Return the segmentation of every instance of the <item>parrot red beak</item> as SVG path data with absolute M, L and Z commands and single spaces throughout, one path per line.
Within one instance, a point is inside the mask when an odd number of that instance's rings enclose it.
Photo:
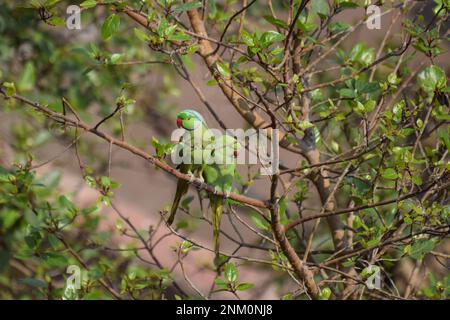
M 180 128 L 182 127 L 182 119 L 181 118 L 177 118 L 177 127 Z
M 234 157 L 237 158 L 239 154 L 239 153 L 236 149 L 234 152 Z

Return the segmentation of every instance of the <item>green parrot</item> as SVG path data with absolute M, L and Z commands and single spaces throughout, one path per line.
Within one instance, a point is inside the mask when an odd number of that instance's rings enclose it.
M 204 159 L 212 159 L 213 163 L 204 165 L 202 172 L 204 178 L 207 184 L 214 186 L 217 191 L 222 192 L 226 194 L 231 192 L 233 187 L 233 182 L 236 172 L 236 158 L 238 154 L 238 143 L 236 139 L 229 135 L 221 135 L 223 136 L 216 137 L 214 143 L 207 146 L 205 152 Z M 210 193 L 209 196 L 213 222 L 213 229 L 214 247 L 215 257 L 214 262 L 218 267 L 220 262 L 219 247 L 220 223 L 224 202 L 224 198 L 216 194 Z
M 229 135 L 225 135 L 215 136 L 208 128 L 206 123 L 201 115 L 193 110 L 187 109 L 180 112 L 177 116 L 177 126 L 186 130 L 190 133 L 191 143 L 191 163 L 182 163 L 176 168 L 181 172 L 187 174 L 193 174 L 197 177 L 202 179 L 208 184 L 215 187 L 215 190 L 226 194 L 231 192 L 236 171 L 236 158 L 238 154 L 238 148 L 239 144 L 235 138 Z M 216 194 L 210 193 L 209 196 L 213 222 L 213 231 L 215 258 L 214 261 L 217 266 L 219 265 L 219 245 L 220 223 L 224 202 L 224 198 Z M 176 193 L 173 202 L 167 224 L 172 224 L 181 199 L 188 192 L 189 182 L 185 180 L 179 179 L 177 185 Z M 202 137 L 200 141 L 195 141 L 194 137 L 196 133 L 200 133 Z M 183 141 L 180 141 L 181 148 Z
M 177 118 L 177 127 L 187 130 L 191 138 L 191 159 L 190 163 L 180 163 L 177 168 L 181 173 L 188 174 L 193 174 L 198 177 L 202 176 L 200 170 L 202 166 L 200 157 L 202 157 L 204 147 L 207 141 L 203 141 L 211 138 L 207 132 L 209 131 L 205 121 L 199 113 L 193 110 L 187 109 L 178 113 Z M 177 183 L 177 187 L 175 195 L 167 222 L 170 226 L 173 223 L 177 209 L 182 198 L 188 191 L 189 186 L 189 182 L 185 180 L 179 179 Z M 197 133 L 203 134 L 201 143 L 195 141 L 194 136 Z M 180 141 L 179 147 L 183 147 L 183 141 Z

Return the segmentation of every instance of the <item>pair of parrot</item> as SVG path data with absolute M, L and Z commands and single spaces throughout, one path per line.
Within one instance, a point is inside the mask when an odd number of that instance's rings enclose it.
M 191 141 L 189 145 L 191 149 L 190 163 L 182 163 L 176 168 L 181 172 L 185 174 L 191 174 L 203 180 L 208 184 L 215 187 L 215 190 L 226 194 L 231 192 L 236 171 L 236 163 L 235 159 L 238 154 L 238 142 L 234 137 L 227 135 L 214 136 L 210 131 L 206 123 L 201 114 L 193 110 L 187 109 L 177 114 L 177 126 L 186 130 Z M 214 262 L 218 267 L 220 263 L 219 246 L 220 223 L 224 202 L 224 198 L 216 194 L 208 193 L 212 215 L 213 225 L 214 248 L 215 256 Z M 167 223 L 170 225 L 174 222 L 175 215 L 182 197 L 188 192 L 189 182 L 185 180 L 179 179 L 177 183 L 177 187 Z M 193 138 L 197 133 L 202 137 L 200 142 Z

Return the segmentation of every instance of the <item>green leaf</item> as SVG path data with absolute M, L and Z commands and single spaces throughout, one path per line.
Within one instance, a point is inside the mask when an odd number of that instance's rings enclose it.
M 169 37 L 171 35 L 176 31 L 177 27 L 177 25 L 170 25 L 169 21 L 166 18 L 162 17 L 159 24 L 157 30 L 158 35 L 163 38 Z
M 52 25 L 53 26 L 61 26 L 65 25 L 65 20 L 63 18 L 56 16 L 54 16 L 47 20 L 48 24 Z
M 48 240 L 53 249 L 57 250 L 60 244 L 60 242 L 57 237 L 53 234 L 48 234 Z
M 202 3 L 199 1 L 195 2 L 190 2 L 178 5 L 173 10 L 174 13 L 179 13 L 185 11 L 196 9 L 202 7 Z
M 370 83 L 365 83 L 363 87 L 359 90 L 357 90 L 361 93 L 372 93 L 378 90 L 379 89 L 379 85 L 378 82 L 372 82 Z
M 63 255 L 49 252 L 45 253 L 44 252 L 41 256 L 44 261 L 50 266 L 48 267 L 59 268 L 63 268 L 67 267 L 68 263 L 68 259 L 64 256 Z
M 374 60 L 374 49 L 372 48 L 368 48 L 370 49 L 365 49 L 362 53 L 359 58 L 359 60 L 363 65 L 367 66 L 371 64 Z
M 41 288 L 47 288 L 47 283 L 41 280 L 32 278 L 23 278 L 19 280 L 20 283 L 34 287 Z
M 415 241 L 411 248 L 410 255 L 413 258 L 417 260 L 422 260 L 425 255 L 434 249 L 435 243 L 431 240 L 421 239 L 416 241 Z
M 365 112 L 365 106 L 359 101 L 355 101 L 357 102 L 353 105 L 355 105 L 354 110 L 361 114 L 364 114 Z
M 48 190 L 51 190 L 57 187 L 59 183 L 59 181 L 61 177 L 61 172 L 57 171 L 51 171 L 44 176 L 42 178 L 40 181 Z
M 3 272 L 9 265 L 10 260 L 12 256 L 11 253 L 5 250 L 1 250 L 0 248 L 0 272 Z
M 375 265 L 371 265 L 365 268 L 361 271 L 361 277 L 364 279 L 366 279 L 374 275 L 379 273 L 381 269 L 379 266 Z
M 343 267 L 348 268 L 354 265 L 355 263 L 354 259 L 349 259 L 344 262 L 342 264 Z
M 46 0 L 45 2 L 45 6 L 49 8 L 50 7 L 54 6 L 57 3 L 61 1 L 62 0 Z
M 320 292 L 319 296 L 319 300 L 329 300 L 330 297 L 332 292 L 331 293 L 331 289 L 328 287 L 323 288 Z
M 376 101 L 374 100 L 368 100 L 364 105 L 365 112 L 371 112 L 375 109 L 376 103 Z
M 118 53 L 114 53 L 114 55 L 113 53 L 109 59 L 109 63 L 114 65 L 115 64 L 119 63 L 122 58 L 123 58 L 123 55 Z
M 136 37 L 140 40 L 144 42 L 148 42 L 151 39 L 149 35 L 143 31 L 137 28 L 134 28 L 134 33 Z
M 254 284 L 250 283 L 240 283 L 236 288 L 236 290 L 241 291 L 249 290 L 250 289 L 254 287 Z
M 389 83 L 389 84 L 394 85 L 396 85 L 400 83 L 401 82 L 401 78 L 398 77 L 396 73 L 393 72 L 388 75 L 387 79 Z
M 185 220 L 178 220 L 175 228 L 176 230 L 187 229 L 189 227 L 189 223 Z
M 228 283 L 222 279 L 220 278 L 216 278 L 214 281 L 217 286 L 223 289 L 228 289 Z
M 281 197 L 279 201 L 279 210 L 280 220 L 281 224 L 286 225 L 290 222 L 289 221 L 287 218 L 286 213 L 286 199 L 285 197 Z
M 261 46 L 264 48 L 265 48 L 269 47 L 272 43 L 283 41 L 285 37 L 284 35 L 276 31 L 268 31 L 263 33 L 260 39 Z
M 224 273 L 225 277 L 230 283 L 234 283 L 237 281 L 238 277 L 238 272 L 236 266 L 232 263 L 226 263 L 224 267 Z
M 328 1 L 326 0 L 314 0 L 316 1 L 312 1 L 312 6 L 311 4 L 312 10 L 312 11 L 314 14 L 318 14 L 319 16 L 324 17 L 328 15 L 330 10 L 329 8 Z
M 152 136 L 152 141 L 151 143 L 153 147 L 154 147 L 156 152 L 156 156 L 159 158 L 162 158 L 171 153 L 175 146 L 175 144 L 171 143 L 164 144 L 159 142 L 157 138 L 153 137 Z
M 58 198 L 58 203 L 61 208 L 62 209 L 64 210 L 65 209 L 69 211 L 70 212 L 74 212 L 76 211 L 76 207 L 73 203 L 73 202 L 69 200 L 66 196 L 62 195 Z
M 15 95 L 16 91 L 15 84 L 11 82 L 4 82 L 2 86 L 6 88 L 6 92 L 5 92 L 7 97 L 11 97 Z
M 294 295 L 292 293 L 288 293 L 288 294 L 283 295 L 281 299 L 284 300 L 292 300 L 294 299 Z
M 103 187 L 109 188 L 111 186 L 111 182 L 110 178 L 106 176 L 102 176 L 101 179 L 101 183 Z
M 334 34 L 342 32 L 350 28 L 350 25 L 346 23 L 342 22 L 337 22 L 330 24 L 328 28 L 331 33 Z
M 367 49 L 365 45 L 362 43 L 357 43 L 352 49 L 350 52 L 349 56 L 351 61 L 360 63 L 363 65 L 368 65 L 373 61 L 374 57 L 374 52 L 373 48 Z
M 320 131 L 315 125 L 314 127 L 309 130 L 312 130 L 314 136 L 314 140 L 317 146 L 320 147 L 322 143 L 322 140 Z
M 255 46 L 255 42 L 253 36 L 244 30 L 242 33 L 242 39 L 247 46 L 249 47 L 253 47 Z
M 339 92 L 340 96 L 344 98 L 355 98 L 356 95 L 354 90 L 352 89 L 346 88 L 342 88 L 344 89 L 340 89 Z
M 309 23 L 303 22 L 299 19 L 296 24 L 298 28 L 304 32 L 305 33 L 309 33 L 315 29 L 316 28 L 316 24 L 311 22 L 312 23 Z M 316 43 L 316 40 L 312 37 L 307 37 L 311 42 Z
M 187 196 L 189 197 L 185 197 L 181 203 L 181 207 L 187 209 L 188 209 L 191 202 L 193 201 L 194 197 L 192 196 Z
M 92 213 L 96 211 L 99 208 L 95 206 L 94 207 L 86 208 L 81 210 L 81 215 L 83 216 L 87 216 Z
M 363 228 L 363 229 L 367 230 L 369 229 L 364 223 L 361 218 L 362 217 L 356 216 L 355 215 L 352 225 L 352 227 L 355 229 Z
M 417 81 L 420 87 L 426 92 L 430 95 L 437 89 L 441 89 L 445 88 L 446 84 L 446 76 L 444 71 L 440 67 L 433 65 L 427 68 L 418 74 Z
M 343 0 L 337 0 L 335 1 L 337 6 L 342 9 L 355 8 L 359 7 L 358 6 L 358 4 L 351 1 Z
M 10 209 L 3 209 L 1 212 L 2 222 L 2 226 L 3 230 L 7 230 L 14 225 L 14 224 L 21 216 L 16 210 Z
M 186 253 L 192 250 L 193 249 L 193 245 L 190 241 L 184 240 L 180 246 L 180 248 L 182 252 L 182 253 Z
M 95 7 L 97 4 L 96 0 L 87 0 L 83 2 L 79 5 L 83 8 L 86 8 L 87 9 Z
M 423 120 L 419 118 L 416 120 L 416 124 L 419 129 L 421 129 L 423 126 Z
M 25 242 L 29 249 L 34 249 L 37 244 L 37 238 L 35 236 L 31 235 L 28 235 L 24 237 Z
M 223 63 L 219 62 L 216 65 L 218 70 L 221 75 L 227 78 L 229 78 L 231 74 L 228 65 L 227 65 Z
M 414 184 L 419 186 L 423 184 L 422 178 L 419 176 L 413 176 L 412 179 L 412 181 Z
M 30 61 L 26 63 L 24 67 L 17 83 L 17 88 L 18 86 L 19 91 L 28 91 L 32 89 L 34 87 L 36 79 L 35 69 L 33 63 Z
M 309 128 L 315 127 L 313 126 L 315 125 L 310 122 L 306 120 L 300 120 L 297 124 L 300 129 L 305 130 Z
M 251 218 L 256 227 L 262 230 L 269 230 L 270 226 L 269 225 L 263 218 L 258 215 L 252 215 Z
M 273 25 L 287 30 L 289 27 L 286 22 L 285 22 L 282 20 L 276 18 L 272 16 L 266 15 L 265 14 L 264 18 L 266 21 Z
M 369 241 L 366 242 L 366 246 L 369 247 L 373 247 L 379 244 L 381 240 L 381 237 L 379 236 L 375 236 L 374 238 L 369 240 Z
M 188 41 L 192 38 L 190 36 L 186 34 L 181 32 L 176 32 L 178 33 L 173 34 L 169 36 L 168 35 L 168 40 L 175 41 Z
M 216 1 L 218 0 L 209 0 L 208 3 L 208 15 L 210 19 L 215 19 L 218 14 L 217 6 Z
M 116 14 L 111 14 L 105 21 L 102 26 L 101 31 L 102 39 L 107 40 L 115 33 L 116 33 L 120 25 L 120 17 Z
M 383 171 L 382 177 L 386 179 L 393 180 L 397 179 L 398 177 L 398 175 L 396 171 L 392 168 L 387 168 L 387 169 Z
M 362 43 L 358 43 L 352 48 L 349 54 L 349 56 L 350 60 L 354 61 L 358 60 L 357 59 L 361 54 L 364 48 L 364 45 Z
M 340 148 L 339 144 L 334 140 L 333 140 L 330 142 L 330 146 L 333 151 L 333 152 L 338 153 Z
M 348 179 L 352 184 L 355 188 L 357 193 L 359 196 L 363 196 L 366 194 L 371 190 L 371 184 L 369 183 L 364 182 L 363 180 L 352 177 L 349 177 Z
M 439 129 L 437 133 L 438 133 L 438 136 L 442 143 L 446 146 L 447 150 L 449 150 L 450 152 L 450 128 L 447 130 L 445 130 Z

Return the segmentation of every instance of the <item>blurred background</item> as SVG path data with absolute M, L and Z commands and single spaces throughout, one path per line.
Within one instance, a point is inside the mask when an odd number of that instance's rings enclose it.
M 81 30 L 69 30 L 45 11 L 38 12 L 29 1 L 4 0 L 0 6 L 0 80 L 14 82 L 18 93 L 60 112 L 62 108 L 61 98 L 65 97 L 85 122 L 92 124 L 114 111 L 116 99 L 121 95 L 136 100 L 128 105 L 121 116 L 125 126 L 124 134 L 126 141 L 154 155 L 152 138 L 168 143 L 172 131 L 176 128 L 176 114 L 184 108 L 199 110 L 211 127 L 220 127 L 202 103 L 189 83 L 180 77 L 165 57 L 154 52 L 135 36 L 133 30 L 137 25 L 122 16 L 119 31 L 106 42 L 101 36 L 101 25 L 110 12 L 103 6 L 81 12 Z M 130 153 L 110 145 L 94 136 L 84 133 L 78 142 L 79 158 L 75 154 L 72 134 L 22 105 L 1 99 L 0 104 L 0 164 L 5 168 L 11 168 L 13 163 L 25 163 L 32 154 L 35 175 L 54 194 L 64 194 L 79 208 L 89 208 L 98 205 L 98 238 L 104 233 L 107 245 L 112 248 L 126 248 L 137 242 L 122 231 L 127 228 L 114 209 L 103 203 L 99 193 L 86 182 L 78 160 L 94 176 L 107 176 L 121 184 L 112 197 L 115 207 L 140 230 L 147 232 L 161 224 L 161 213 L 169 208 L 176 186 L 176 179 Z M 258 289 L 243 292 L 241 298 L 276 299 L 296 289 L 284 274 L 260 264 L 247 264 L 242 262 L 239 278 L 255 284 Z M 211 75 L 194 54 L 184 58 L 195 80 L 223 122 L 230 128 L 248 128 L 247 124 L 231 106 L 218 87 L 210 85 Z M 188 256 L 185 265 L 190 278 L 201 291 L 208 291 L 216 276 L 211 265 L 213 253 L 198 249 Z M 210 247 L 212 242 L 211 228 L 207 222 L 193 218 L 180 211 L 177 217 L 179 231 L 200 244 Z M 153 251 L 161 265 L 169 269 L 177 260 L 177 255 L 173 248 L 183 240 L 169 232 L 163 224 L 156 229 L 155 239 L 163 237 Z M 367 47 L 377 49 L 384 36 L 392 18 L 390 13 L 382 17 L 382 29 L 369 31 L 365 26 L 359 28 L 345 41 L 343 48 L 351 49 L 355 42 L 363 41 Z M 268 9 L 265 1 L 259 1 L 248 10 L 248 28 L 271 28 L 263 18 Z M 415 279 L 408 279 L 413 262 L 406 261 L 397 267 L 397 285 L 404 288 L 411 281 L 423 282 L 426 277 L 426 268 L 417 274 Z M 228 8 L 227 14 L 218 19 L 219 23 L 208 31 L 212 37 L 218 38 L 223 24 L 240 5 L 241 1 L 217 1 L 217 6 Z M 270 181 L 263 175 L 255 180 L 248 195 L 260 199 L 267 199 Z M 353 25 L 363 17 L 365 9 L 357 8 L 337 14 L 333 19 Z M 121 119 L 115 117 L 106 122 L 101 128 L 117 137 L 121 136 Z M 196 189 L 191 189 L 188 195 L 193 197 L 188 205 L 191 215 L 202 216 Z M 267 257 L 267 252 L 252 248 L 241 248 L 239 254 L 257 259 Z M 299 156 L 282 150 L 283 163 L 289 166 L 297 165 L 302 160 Z M 430 257 L 425 264 L 439 274 L 447 274 L 447 268 Z M 77 234 L 75 238 L 77 245 L 88 247 L 100 240 Z M 316 192 L 312 190 L 304 206 L 321 209 Z M 286 14 L 286 1 L 274 1 L 274 8 L 281 18 Z M 222 235 L 222 247 L 225 252 L 232 252 L 237 245 Z M 0 259 L 0 271 L 6 271 L 14 257 Z M 233 226 L 225 216 L 222 224 L 225 232 L 233 234 Z M 244 236 L 256 240 L 255 235 L 242 225 L 238 227 Z M 252 212 L 242 209 L 242 218 L 252 225 Z M 18 292 L 2 292 L 2 298 L 21 297 Z M 448 72 L 448 54 L 440 57 L 439 65 L 445 64 Z M 432 17 L 433 1 L 425 10 L 425 16 Z M 316 242 L 327 241 L 325 229 L 324 237 L 318 236 Z M 24 286 L 23 297 L 33 297 Z M 20 260 L 15 267 L 28 270 Z M 175 278 L 182 279 L 181 270 L 177 268 Z M 233 298 L 227 292 L 216 297 Z M 62 1 L 57 5 L 62 8 L 70 3 Z M 255 175 L 259 166 L 253 166 L 250 171 Z M 248 168 L 238 168 L 244 176 Z M 117 252 L 110 250 L 113 261 Z M 392 27 L 399 29 L 399 19 Z M 176 288 L 170 287 L 173 294 L 177 292 Z M 75 5 L 83 1 L 70 1 Z M 135 1 L 135 7 L 139 7 L 139 1 Z M 444 251 L 450 252 L 448 245 Z M 307 223 L 306 230 L 312 227 Z

